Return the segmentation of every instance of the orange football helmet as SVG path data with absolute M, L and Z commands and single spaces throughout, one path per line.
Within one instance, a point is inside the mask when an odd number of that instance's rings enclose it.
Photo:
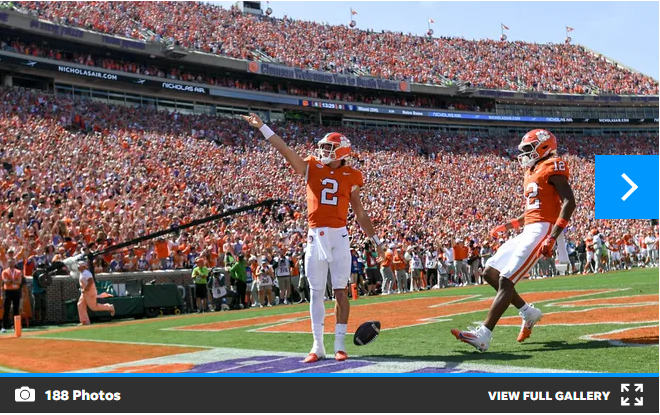
M 522 167 L 529 168 L 535 165 L 537 161 L 547 156 L 552 152 L 557 150 L 557 141 L 555 136 L 547 130 L 539 129 L 535 129 L 525 134 L 518 147 L 521 152 L 518 156 L 518 160 Z
M 349 140 L 343 135 L 339 133 L 332 132 L 325 135 L 318 143 L 317 156 L 323 164 L 328 164 L 334 161 L 342 160 L 350 156 L 351 152 L 351 145 Z

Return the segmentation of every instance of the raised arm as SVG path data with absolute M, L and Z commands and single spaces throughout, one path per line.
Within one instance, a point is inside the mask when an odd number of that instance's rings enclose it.
M 242 118 L 248 122 L 250 126 L 258 129 L 273 146 L 289 163 L 297 174 L 304 176 L 306 175 L 307 165 L 303 158 L 298 155 L 294 150 L 287 146 L 285 142 L 266 125 L 263 122 L 256 114 L 252 113 L 248 116 L 242 116 Z

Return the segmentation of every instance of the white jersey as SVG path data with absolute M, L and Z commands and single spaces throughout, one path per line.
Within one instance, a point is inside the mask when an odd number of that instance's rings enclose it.
M 657 241 L 655 237 L 653 236 L 647 236 L 644 241 L 647 246 L 647 249 L 655 249 L 657 248 L 655 244 L 656 244 Z
M 422 260 L 422 259 L 419 255 L 415 254 L 412 258 L 412 268 L 415 269 L 423 269 Z
M 438 255 L 437 251 L 432 251 L 434 252 L 426 252 L 426 268 L 428 269 L 432 269 L 436 267 L 438 259 Z
M 267 274 L 261 274 L 258 279 L 258 283 L 259 287 L 265 287 L 272 286 L 273 284 L 272 278 Z
M 446 268 L 446 265 L 443 259 L 441 257 L 438 261 L 437 265 L 438 273 L 441 274 L 447 274 L 448 272 Z
M 455 260 L 454 259 L 453 250 L 450 248 L 444 248 L 443 250 L 448 262 L 451 263 Z
M 80 274 L 79 281 L 81 283 L 85 283 L 83 284 L 86 288 L 88 286 L 89 280 L 93 280 L 93 277 L 91 273 L 88 269 L 86 269 Z
M 212 291 L 213 298 L 217 299 L 225 297 L 227 294 L 227 290 L 223 283 L 222 285 L 219 278 L 214 277 L 212 281 L 212 287 L 211 291 Z
M 274 259 L 277 264 L 278 264 L 276 268 L 275 269 L 275 275 L 279 277 L 291 276 L 290 275 L 290 262 L 288 258 L 276 258 Z
M 595 235 L 593 239 L 595 249 L 602 249 L 603 245 L 603 241 L 601 235 L 599 234 L 597 235 Z

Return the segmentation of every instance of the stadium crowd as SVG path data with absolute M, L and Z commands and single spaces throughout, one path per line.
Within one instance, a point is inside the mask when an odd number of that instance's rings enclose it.
M 213 76 L 211 75 L 187 71 L 175 66 L 166 67 L 148 66 L 134 62 L 114 59 L 108 57 L 41 47 L 33 43 L 27 44 L 15 39 L 0 40 L 0 49 L 12 52 L 112 70 L 182 81 L 201 83 L 215 86 L 284 94 L 346 102 L 356 102 L 380 105 L 391 105 L 420 108 L 448 109 L 452 110 L 493 112 L 495 108 L 494 101 L 484 102 L 480 105 L 444 99 L 438 97 L 407 94 L 395 95 L 387 92 L 375 93 L 339 91 L 324 87 L 305 87 L 286 81 L 275 83 L 265 81 Z
M 30 275 L 37 264 L 72 255 L 86 245 L 94 250 L 232 208 L 275 197 L 289 202 L 270 211 L 243 215 L 172 237 L 158 240 L 97 259 L 96 271 L 121 271 L 191 267 L 199 256 L 210 266 L 223 266 L 226 252 L 268 258 L 296 249 L 305 239 L 304 188 L 268 144 L 253 133 L 241 120 L 200 115 L 184 115 L 141 108 L 117 107 L 86 100 L 73 100 L 17 89 L 3 89 L 0 93 L 0 136 L 2 141 L 0 179 L 0 265 L 5 269 L 10 255 L 23 264 L 25 275 Z M 352 139 L 355 165 L 365 174 L 364 203 L 383 239 L 394 245 L 452 247 L 457 239 L 480 246 L 497 243 L 486 232 L 523 209 L 522 172 L 515 159 L 519 137 L 474 137 L 392 129 L 386 131 L 345 127 L 336 129 Z M 590 137 L 559 136 L 561 155 L 567 160 L 578 205 L 567 232 L 575 240 L 586 239 L 593 228 L 619 235 L 647 235 L 648 225 L 646 221 L 594 220 L 594 154 L 657 154 L 657 134 Z M 271 126 L 301 154 L 310 154 L 327 129 L 314 125 L 287 122 Z M 349 218 L 349 229 L 356 246 L 362 242 L 361 231 L 353 218 Z
M 618 65 L 578 45 L 564 44 L 539 44 L 523 42 L 505 42 L 494 40 L 470 40 L 452 37 L 429 38 L 389 31 L 357 30 L 348 27 L 285 18 L 281 19 L 243 14 L 235 6 L 229 10 L 203 2 L 16 2 L 18 10 L 58 23 L 72 25 L 131 38 L 178 44 L 187 48 L 243 59 L 254 59 L 253 52 L 258 51 L 285 65 L 333 72 L 357 74 L 422 83 L 443 84 L 449 80 L 469 83 L 478 88 L 569 93 L 658 94 L 658 83 L 651 78 Z

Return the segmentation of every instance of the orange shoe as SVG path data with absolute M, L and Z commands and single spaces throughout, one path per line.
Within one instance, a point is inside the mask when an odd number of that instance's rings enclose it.
M 517 338 L 518 343 L 519 342 L 522 342 L 531 336 L 532 332 L 532 330 L 526 327 L 522 327 Z
M 307 357 L 303 360 L 303 363 L 313 363 L 318 361 L 322 359 L 323 357 L 322 355 L 321 357 L 314 353 L 309 353 Z
M 488 350 L 492 336 L 492 333 L 486 328 L 482 326 L 477 328 L 469 327 L 467 331 L 463 331 L 456 329 L 451 329 L 451 334 L 455 336 L 456 339 L 460 341 L 471 345 L 476 348 L 481 352 L 484 352 Z
M 340 351 L 335 353 L 335 360 L 338 361 L 344 361 L 348 359 L 346 352 L 342 351 Z
M 540 321 L 543 315 L 541 311 L 530 304 L 528 309 L 525 315 L 521 312 L 519 313 L 523 320 L 521 325 L 521 329 L 517 338 L 517 342 L 522 342 L 531 336 L 533 327 Z

